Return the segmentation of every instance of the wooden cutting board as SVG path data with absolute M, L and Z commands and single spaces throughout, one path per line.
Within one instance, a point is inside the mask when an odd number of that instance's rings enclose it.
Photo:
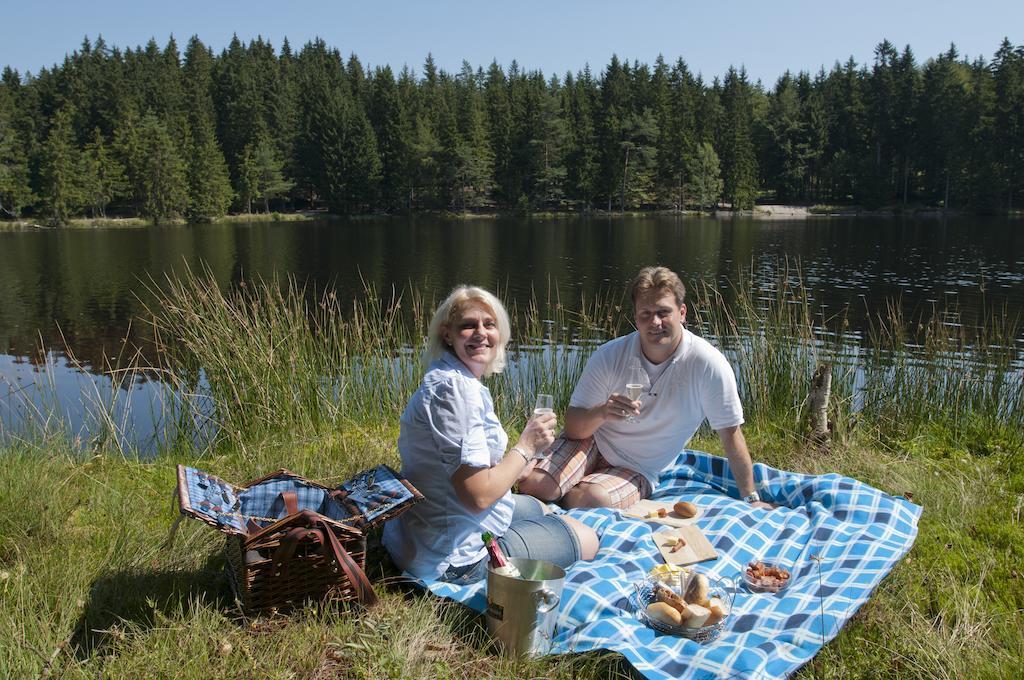
M 693 525 L 688 525 L 665 531 L 656 532 L 653 537 L 666 563 L 682 566 L 713 559 L 717 559 L 718 555 L 711 544 L 698 527 Z M 683 538 L 685 545 L 675 552 L 670 552 L 679 537 Z
M 622 512 L 623 516 L 628 517 L 642 519 L 646 521 L 655 522 L 669 526 L 678 527 L 693 526 L 703 513 L 703 509 L 698 505 L 696 515 L 691 518 L 682 518 L 671 510 L 675 501 L 657 501 L 646 499 L 638 502 Z M 650 513 L 656 513 L 659 508 L 664 508 L 669 511 L 667 517 L 646 517 Z

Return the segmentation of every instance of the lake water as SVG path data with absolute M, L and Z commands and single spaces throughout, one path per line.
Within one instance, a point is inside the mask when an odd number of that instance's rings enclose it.
M 475 283 L 501 291 L 506 299 L 527 300 L 533 291 L 555 286 L 567 304 L 600 291 L 619 294 L 639 267 L 660 262 L 678 271 L 687 283 L 702 280 L 724 284 L 752 267 L 768 271 L 797 261 L 818 305 L 827 312 L 848 310 L 853 336 L 864 329 L 866 312 L 879 309 L 886 299 L 898 298 L 908 313 L 953 304 L 969 324 L 986 309 L 1005 309 L 1014 315 L 1024 312 L 1024 221 L 987 218 L 906 220 L 870 218 L 787 220 L 720 219 L 662 216 L 627 218 L 485 218 L 449 220 L 421 216 L 342 220 L 107 229 L 0 231 L 0 411 L 9 410 L 44 374 L 62 403 L 92 392 L 102 401 L 110 378 L 81 373 L 68 365 L 68 349 L 93 375 L 101 372 L 104 355 L 118 351 L 125 343 L 146 347 L 149 341 L 146 324 L 138 319 L 156 300 L 151 290 L 167 276 L 207 268 L 225 288 L 245 279 L 289 274 L 321 291 L 331 287 L 342 299 L 361 294 L 367 282 L 382 290 L 412 286 L 438 298 L 459 282 Z M 136 399 L 146 401 L 152 386 L 135 384 Z

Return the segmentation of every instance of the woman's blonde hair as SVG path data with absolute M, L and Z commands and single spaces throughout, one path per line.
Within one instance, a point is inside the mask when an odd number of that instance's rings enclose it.
M 427 341 L 422 358 L 426 366 L 452 350 L 445 342 L 442 331 L 445 326 L 453 330 L 466 309 L 476 303 L 486 308 L 494 318 L 499 335 L 499 340 L 495 358 L 489 363 L 484 372 L 485 376 L 502 372 L 506 364 L 506 347 L 510 339 L 511 325 L 507 311 L 500 301 L 491 293 L 481 287 L 461 285 L 453 289 L 447 298 L 439 305 L 429 325 Z

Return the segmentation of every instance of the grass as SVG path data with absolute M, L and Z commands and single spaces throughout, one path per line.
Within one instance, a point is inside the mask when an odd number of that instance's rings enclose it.
M 223 293 L 203 274 L 161 284 L 163 304 L 150 319 L 172 355 L 164 365 L 146 366 L 184 394 L 165 423 L 180 434 L 166 436 L 157 456 L 142 461 L 121 447 L 123 420 L 96 418 L 108 433 L 75 447 L 55 427 L 36 427 L 0 452 L 0 651 L 0 677 L 135 677 L 409 678 L 630 677 L 634 672 L 616 655 L 561 656 L 542 660 L 506 660 L 490 653 L 481 616 L 394 585 L 382 587 L 383 606 L 367 612 L 312 606 L 286 617 L 250 619 L 239 613 L 226 591 L 219 535 L 194 521 L 181 524 L 172 550 L 163 545 L 174 515 L 171 505 L 175 463 L 193 464 L 238 483 L 283 466 L 330 484 L 376 462 L 396 463 L 397 416 L 420 377 L 414 351 L 434 303 L 409 293 L 372 291 L 350 305 L 287 282 L 248 282 L 239 292 Z M 1011 348 L 1018 331 L 1013 319 L 997 314 L 975 329 L 900 318 L 894 307 L 880 312 L 868 337 L 851 340 L 841 318 L 822 318 L 794 270 L 770 275 L 747 274 L 730 291 L 695 290 L 690 325 L 713 339 L 735 360 L 748 416 L 747 438 L 756 461 L 807 473 L 841 472 L 894 494 L 908 494 L 925 509 L 917 542 L 868 602 L 797 677 L 1014 677 L 1024 659 L 1024 569 L 1024 448 L 1021 443 L 1021 368 Z M 518 311 L 510 369 L 490 383 L 503 421 L 513 431 L 521 426 L 532 394 L 551 390 L 563 409 L 586 356 L 598 341 L 628 328 L 621 300 L 612 296 L 569 303 L 542 293 Z M 802 400 L 813 369 L 820 360 L 834 363 L 833 441 L 826 451 L 806 443 Z M 187 444 L 196 422 L 214 422 L 220 434 L 202 449 Z M 693 446 L 717 452 L 717 439 L 703 432 Z M 110 407 L 97 395 L 97 409 Z

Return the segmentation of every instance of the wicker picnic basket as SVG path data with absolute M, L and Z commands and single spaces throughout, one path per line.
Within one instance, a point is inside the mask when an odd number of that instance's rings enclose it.
M 423 497 L 413 486 L 384 464 L 359 474 L 333 490 L 284 469 L 237 487 L 196 469 L 179 465 L 177 491 L 181 513 L 214 527 L 226 534 L 226 571 L 232 591 L 246 612 L 284 611 L 310 600 L 374 603 L 377 599 L 366 573 L 366 531 L 400 514 Z

